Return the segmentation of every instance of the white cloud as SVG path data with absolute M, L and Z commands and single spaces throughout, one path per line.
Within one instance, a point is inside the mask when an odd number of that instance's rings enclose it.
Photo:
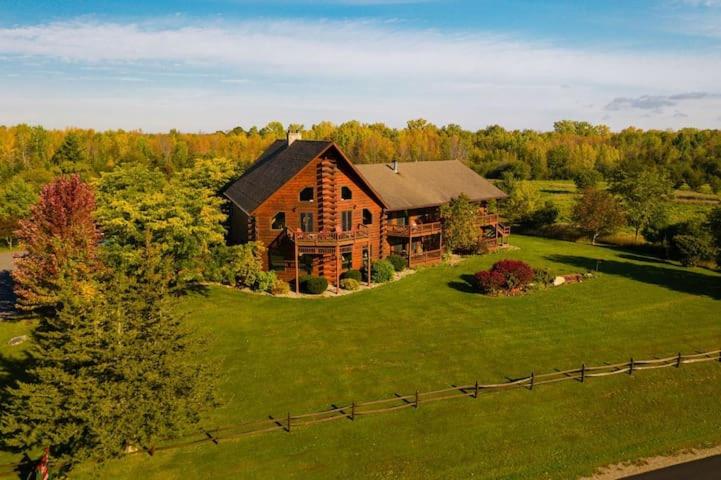
M 65 98 L 85 94 L 83 105 L 72 112 L 58 111 L 54 118 L 75 124 L 116 121 L 116 126 L 154 128 L 185 127 L 213 130 L 237 123 L 261 123 L 265 117 L 308 123 L 326 118 L 339 121 L 351 118 L 401 123 L 405 119 L 422 116 L 437 122 L 463 122 L 473 128 L 496 122 L 519 127 L 547 128 L 556 119 L 569 117 L 600 121 L 609 113 L 602 107 L 617 99 L 633 101 L 644 95 L 663 98 L 683 93 L 713 91 L 721 74 L 721 59 L 718 53 L 627 52 L 572 48 L 481 33 L 457 33 L 403 28 L 393 24 L 357 21 L 298 20 L 198 23 L 170 27 L 167 21 L 128 24 L 81 20 L 29 26 L 0 28 L 0 62 L 58 64 L 66 70 L 98 71 L 105 77 L 117 67 L 115 80 L 129 82 L 154 76 L 152 82 L 136 81 L 133 91 L 84 91 L 70 85 L 60 90 L 42 79 L 2 88 L 0 122 L 13 122 L 16 115 L 45 124 L 41 111 L 64 108 Z M 179 105 L 175 104 L 185 91 L 170 83 L 163 88 L 163 74 L 170 81 L 194 82 L 203 104 L 184 97 Z M 631 107 L 613 109 L 611 121 L 620 126 L 638 118 Z M 691 120 L 716 124 L 697 106 L 684 110 Z M 227 89 L 242 83 L 246 97 L 229 97 Z M 114 116 L 95 117 L 104 103 L 114 110 Z M 140 112 L 141 105 L 156 109 L 152 116 Z M 21 106 L 14 98 L 39 99 Z M 662 119 L 669 127 L 678 123 L 671 117 Z

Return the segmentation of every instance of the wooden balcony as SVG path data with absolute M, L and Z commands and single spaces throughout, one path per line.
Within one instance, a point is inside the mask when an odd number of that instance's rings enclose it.
M 327 232 L 323 231 L 305 232 L 286 229 L 286 233 L 289 239 L 296 243 L 299 246 L 324 247 L 334 247 L 337 245 L 344 245 L 351 244 L 359 240 L 367 240 L 369 236 L 367 227 L 363 225 L 358 225 L 355 229 L 348 231 L 331 231 Z
M 409 237 L 413 237 L 431 235 L 441 233 L 442 229 L 442 222 L 432 222 L 428 223 L 413 225 L 407 225 L 387 224 L 386 229 L 387 235 L 392 236 Z
M 410 258 L 410 262 L 411 266 L 421 265 L 431 263 L 439 263 L 442 259 L 442 252 L 441 248 L 436 250 L 431 250 L 412 254 Z
M 499 223 L 499 218 L 498 214 L 492 214 L 484 213 L 486 214 L 481 214 L 477 217 L 476 222 L 478 226 L 482 226 L 495 225 Z

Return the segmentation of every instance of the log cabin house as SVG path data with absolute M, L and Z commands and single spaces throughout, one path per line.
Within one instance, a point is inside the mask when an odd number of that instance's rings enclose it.
M 295 282 L 297 292 L 299 275 L 307 273 L 326 277 L 337 288 L 342 271 L 370 266 L 371 262 L 394 253 L 406 257 L 409 267 L 442 261 L 443 228 L 439 207 L 463 193 L 478 206 L 478 239 L 492 249 L 506 243 L 511 230 L 500 222 L 497 214 L 488 212 L 488 201 L 506 197 L 504 193 L 457 160 L 383 164 L 354 165 L 334 142 L 301 140 L 300 134 L 289 132 L 287 140 L 276 140 L 244 174 L 224 192 L 231 203 L 229 242 L 234 244 L 260 240 L 268 249 L 263 268 L 274 271 L 285 280 Z

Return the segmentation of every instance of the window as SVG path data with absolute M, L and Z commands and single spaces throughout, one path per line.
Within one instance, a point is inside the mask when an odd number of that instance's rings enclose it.
M 365 208 L 364 208 L 362 212 L 363 225 L 371 225 L 373 222 L 373 217 L 372 213 L 369 209 Z
M 349 211 L 345 211 L 341 212 L 342 230 L 343 231 L 347 232 L 352 230 L 352 211 L 348 210 Z
M 312 202 L 314 199 L 314 191 L 313 187 L 306 187 L 301 190 L 301 191 L 299 195 L 299 200 L 302 202 Z
M 270 270 L 277 271 L 284 271 L 286 266 L 286 261 L 284 253 L 281 249 L 273 248 L 268 250 L 269 260 L 269 264 Z
M 342 186 L 344 187 L 341 187 L 341 199 L 344 200 L 351 200 L 352 198 L 352 192 L 350 188 L 346 186 Z
M 313 232 L 313 214 L 309 212 L 305 212 L 300 214 L 300 220 L 301 230 L 304 232 Z
M 271 229 L 274 230 L 281 230 L 286 227 L 285 226 L 285 212 L 279 212 L 272 218 L 271 225 Z
M 342 253 L 342 266 L 343 270 L 351 270 L 352 268 L 352 252 Z

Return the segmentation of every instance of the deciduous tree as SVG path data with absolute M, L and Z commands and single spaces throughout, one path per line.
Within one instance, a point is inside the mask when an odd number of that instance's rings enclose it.
M 596 241 L 599 236 L 612 233 L 623 225 L 625 218 L 623 208 L 615 197 L 611 194 L 605 191 L 593 189 L 587 189 L 583 193 L 574 206 L 572 216 L 573 220 L 580 229 L 591 236 L 592 244 L 596 245 Z
M 477 248 L 480 233 L 476 223 L 478 211 L 478 207 L 470 202 L 469 198 L 463 194 L 458 197 L 451 200 L 448 204 L 441 207 L 441 214 L 444 224 L 444 240 L 449 251 L 462 251 L 466 252 L 473 251 Z
M 30 310 L 41 308 L 56 309 L 59 305 L 59 292 L 63 287 L 70 286 L 80 294 L 84 292 L 90 294 L 92 290 L 92 280 L 98 269 L 98 245 L 100 233 L 93 219 L 95 200 L 91 187 L 75 176 L 59 177 L 44 187 L 37 204 L 31 207 L 29 219 L 20 221 L 17 236 L 25 253 L 17 261 L 13 276 L 18 305 L 21 309 Z

